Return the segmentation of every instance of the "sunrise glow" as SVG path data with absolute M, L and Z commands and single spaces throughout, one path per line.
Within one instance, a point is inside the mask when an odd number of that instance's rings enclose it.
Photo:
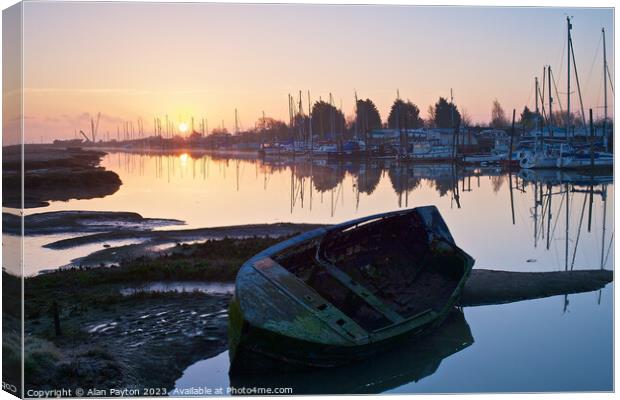
M 397 93 L 416 104 L 426 119 L 428 107 L 453 90 L 455 104 L 476 122 L 489 123 L 492 103 L 497 98 L 505 110 L 534 108 L 534 76 L 541 78 L 543 65 L 553 65 L 560 94 L 566 92 L 565 27 L 566 9 L 488 8 L 475 9 L 428 7 L 366 6 L 352 7 L 309 5 L 248 5 L 193 3 L 138 3 L 128 6 L 121 3 L 76 2 L 60 3 L 31 2 L 24 4 L 24 25 L 37 29 L 24 29 L 24 79 L 27 142 L 75 138 L 78 131 L 90 132 L 91 121 L 101 111 L 100 134 L 122 139 L 125 124 L 142 119 L 145 135 L 153 133 L 157 118 L 165 136 L 166 120 L 170 122 L 169 132 L 190 133 L 189 117 L 194 117 L 194 129 L 210 131 L 224 123 L 232 133 L 236 118 L 240 129 L 253 127 L 262 114 L 286 122 L 289 117 L 287 95 L 294 95 L 297 106 L 301 89 L 303 110 L 308 111 L 308 90 L 313 101 L 332 99 L 348 118 L 354 113 L 354 96 L 374 101 L 384 123 Z M 613 13 L 606 9 L 572 9 L 575 53 L 581 74 L 584 108 L 593 108 L 595 120 L 603 114 L 601 28 L 608 30 L 607 57 L 613 72 Z M 299 14 L 322 23 L 299 30 Z M 6 129 L 18 128 L 13 123 L 15 115 L 5 115 Z M 185 57 L 167 57 L 168 53 L 191 55 L 192 63 Z M 136 49 L 141 49 L 141 58 L 129 64 L 125 61 L 136 57 Z M 237 21 L 239 29 L 227 30 L 229 21 Z M 75 32 L 80 32 L 81 40 L 75 40 Z M 91 51 L 101 46 L 105 51 Z

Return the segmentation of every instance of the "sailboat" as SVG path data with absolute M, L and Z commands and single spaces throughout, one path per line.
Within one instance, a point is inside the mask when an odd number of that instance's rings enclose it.
M 561 152 L 556 162 L 556 167 L 564 169 L 572 169 L 595 168 L 611 168 L 614 164 L 614 158 L 613 153 L 603 152 L 590 152 L 586 150 L 582 150 L 575 152 L 571 152 L 567 154 Z
M 596 151 L 593 150 L 594 130 L 591 121 L 590 146 L 589 150 L 585 149 L 578 151 L 561 151 L 556 163 L 557 168 L 570 169 L 595 168 L 608 168 L 613 167 L 614 159 L 613 153 Z M 607 113 L 607 82 L 608 70 L 606 52 L 605 30 L 602 28 L 603 56 L 604 103 L 604 118 L 603 135 L 606 135 Z M 592 110 L 590 110 L 590 120 L 592 120 Z
M 519 165 L 522 169 L 534 169 L 557 168 L 558 159 L 560 156 L 560 150 L 568 151 L 569 147 L 563 147 L 567 144 L 560 142 L 544 142 L 538 145 L 534 150 L 525 150 L 520 158 Z
M 540 135 L 540 142 L 537 141 L 534 150 L 526 151 L 519 164 L 522 169 L 553 168 L 557 168 L 564 165 L 563 158 L 572 156 L 575 152 L 570 141 L 571 132 L 570 111 L 570 107 L 571 61 L 575 67 L 575 72 L 580 99 L 581 99 L 581 92 L 579 86 L 579 80 L 576 73 L 576 67 L 571 34 L 572 24 L 570 19 L 567 15 L 567 38 L 568 44 L 567 59 L 567 97 L 566 126 L 564 134 L 564 138 L 560 139 L 544 141 L 543 135 L 543 131 L 538 132 Z M 549 83 L 549 109 L 548 128 L 551 135 L 553 134 L 552 119 L 552 104 L 551 85 L 552 79 L 551 66 L 547 66 L 547 70 Z M 585 115 L 582 104 L 582 113 L 584 125 L 585 125 Z M 571 136 L 576 136 L 574 128 Z

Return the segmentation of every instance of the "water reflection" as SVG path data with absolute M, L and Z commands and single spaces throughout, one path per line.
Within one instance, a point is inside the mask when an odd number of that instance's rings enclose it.
M 230 385 L 234 388 L 246 387 L 277 388 L 284 386 L 293 388 L 293 394 L 370 394 L 381 393 L 408 383 L 416 382 L 436 372 L 444 359 L 472 345 L 475 341 L 462 311 L 455 309 L 433 335 L 420 339 L 403 342 L 398 348 L 386 352 L 370 360 L 338 368 L 280 374 L 259 374 L 230 377 Z
M 187 221 L 185 228 L 193 228 L 279 222 L 336 223 L 365 215 L 430 204 L 436 205 L 446 220 L 459 244 L 475 257 L 479 266 L 496 268 L 550 270 L 582 267 L 591 268 L 601 265 L 600 251 L 604 253 L 602 264 L 607 267 L 613 258 L 613 207 L 606 205 L 613 202 L 614 185 L 612 175 L 588 176 L 573 172 L 547 171 L 522 171 L 510 174 L 498 167 L 459 167 L 449 164 L 407 164 L 389 160 L 330 163 L 323 161 L 280 159 L 263 161 L 249 154 L 230 156 L 186 152 L 178 154 L 137 154 L 117 152 L 108 154 L 102 162 L 105 167 L 118 173 L 124 183 L 118 192 L 106 198 L 53 203 L 48 207 L 28 211 L 82 210 L 135 211 L 146 217 L 165 217 Z M 570 249 L 566 258 L 566 243 Z
M 215 357 L 195 363 L 185 370 L 183 376 L 175 382 L 175 388 L 180 390 L 204 386 L 206 375 L 210 387 L 230 387 L 238 390 L 257 387 L 263 390 L 272 390 L 283 387 L 291 388 L 294 395 L 313 394 L 368 394 L 381 393 L 401 386 L 408 383 L 414 383 L 435 373 L 444 359 L 472 345 L 474 341 L 470 328 L 461 310 L 455 309 L 448 316 L 442 325 L 430 336 L 406 340 L 398 346 L 370 360 L 336 368 L 303 371 L 294 373 L 276 373 L 235 376 L 228 377 L 228 351 Z
M 463 311 L 455 309 L 441 326 L 429 336 L 404 342 L 371 360 L 342 367 L 293 373 L 265 374 L 228 377 L 229 352 L 191 364 L 173 386 L 178 389 L 201 388 L 226 388 L 231 387 L 240 388 L 261 388 L 292 387 L 294 394 L 435 393 L 524 392 L 557 391 L 610 391 L 613 386 L 613 283 L 598 292 L 571 295 L 570 314 L 562 311 L 566 304 L 566 296 L 556 296 L 542 299 L 491 306 L 467 307 Z

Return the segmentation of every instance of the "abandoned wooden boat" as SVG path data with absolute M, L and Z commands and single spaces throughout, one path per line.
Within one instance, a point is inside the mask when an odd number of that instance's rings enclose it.
M 287 240 L 256 255 L 242 266 L 237 277 L 234 297 L 230 304 L 229 319 L 230 374 L 240 374 L 317 367 L 332 367 L 367 358 L 392 346 L 400 340 L 425 333 L 440 324 L 456 303 L 475 261 L 456 245 L 444 221 L 435 207 L 429 206 L 366 217 L 334 226 L 318 229 Z

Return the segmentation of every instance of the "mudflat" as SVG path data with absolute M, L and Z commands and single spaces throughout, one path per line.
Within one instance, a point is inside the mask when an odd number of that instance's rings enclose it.
M 68 148 L 46 145 L 3 146 L 3 172 L 2 176 L 4 189 L 3 202 L 4 207 L 20 208 L 22 203 L 22 172 L 23 174 L 24 194 L 23 203 L 25 208 L 41 207 L 48 205 L 50 201 L 66 201 L 72 199 L 87 199 L 106 196 L 115 193 L 122 184 L 120 178 L 115 172 L 109 171 L 99 165 L 102 158 L 106 153 L 100 151 L 84 150 L 80 148 Z

